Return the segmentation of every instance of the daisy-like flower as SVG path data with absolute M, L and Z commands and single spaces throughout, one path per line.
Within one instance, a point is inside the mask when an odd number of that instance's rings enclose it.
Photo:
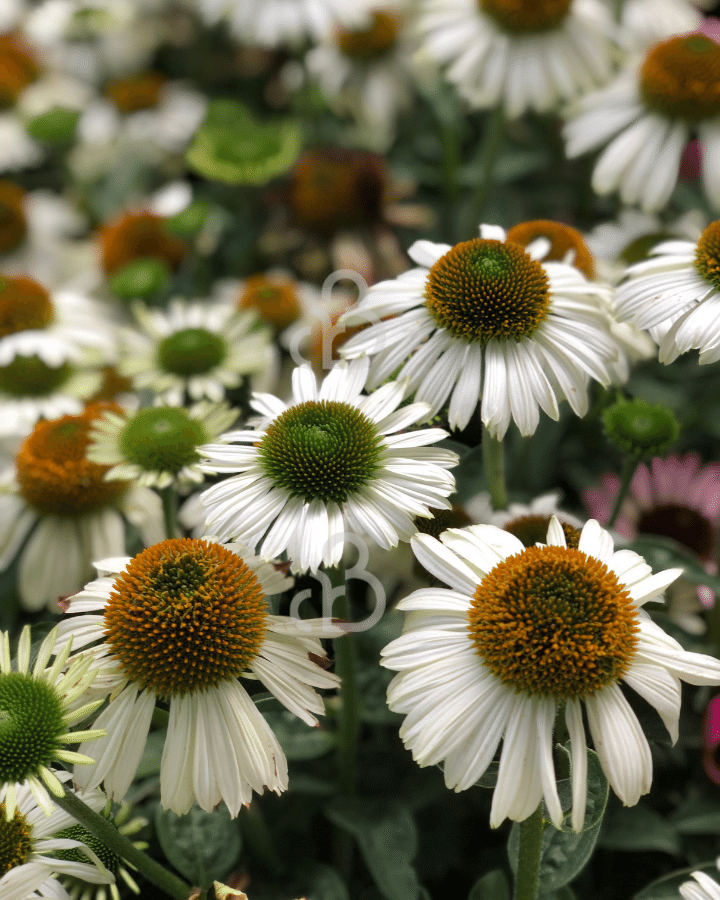
M 362 27 L 338 29 L 306 55 L 305 64 L 311 76 L 318 81 L 322 93 L 339 114 L 351 114 L 357 119 L 364 145 L 382 152 L 391 144 L 395 134 L 395 125 L 399 114 L 410 107 L 414 94 L 414 76 L 412 66 L 412 52 L 403 20 L 403 9 L 373 9 L 370 22 Z
M 78 823 L 63 830 L 58 836 L 79 841 L 93 851 L 115 880 L 107 885 L 94 885 L 72 873 L 60 873 L 60 882 L 67 892 L 70 900 L 121 900 L 117 882 L 122 881 L 133 894 L 140 895 L 140 889 L 128 868 L 128 864 L 96 836 Z M 102 814 L 120 834 L 129 838 L 148 825 L 148 820 L 140 816 L 130 818 L 132 810 L 131 804 L 123 804 L 115 816 L 111 815 L 111 804 L 109 800 Z M 77 849 L 63 852 L 62 859 L 69 860 L 82 861 L 82 851 Z M 149 846 L 145 841 L 133 840 L 133 845 L 140 850 L 145 850 Z
M 477 108 L 503 106 L 508 116 L 515 117 L 530 109 L 546 111 L 563 101 L 585 93 L 611 76 L 611 20 L 607 5 L 599 0 L 421 0 L 418 25 L 425 51 L 446 66 L 445 76 L 471 105 Z
M 9 633 L 0 633 L 0 703 L 3 725 L 0 741 L 0 783 L 3 787 L 6 822 L 11 819 L 17 807 L 20 790 L 27 789 L 48 816 L 54 808 L 50 794 L 62 796 L 65 789 L 52 768 L 58 763 L 87 765 L 94 763 L 91 757 L 66 749 L 67 744 L 88 742 L 106 733 L 101 729 L 71 732 L 70 725 L 94 712 L 103 701 L 94 701 L 78 706 L 78 702 L 93 682 L 97 673 L 91 669 L 89 660 L 76 659 L 68 668 L 69 644 L 57 653 L 55 660 L 50 664 L 58 634 L 54 628 L 42 643 L 31 672 L 30 667 L 31 631 L 27 625 L 21 634 L 15 668 L 10 654 Z
M 699 349 L 699 364 L 715 363 L 720 357 L 720 219 L 708 225 L 696 242 L 676 240 L 663 242 L 651 250 L 651 258 L 629 267 L 625 282 L 618 287 L 615 304 L 617 317 L 639 328 L 648 329 L 659 344 L 659 360 L 664 363 L 671 363 L 681 354 L 691 349 Z
M 540 407 L 552 418 L 558 419 L 558 400 L 568 399 L 576 415 L 583 416 L 587 410 L 587 384 L 590 376 L 606 385 L 612 380 L 611 366 L 619 351 L 609 331 L 606 301 L 610 288 L 587 281 L 578 269 L 561 262 L 539 262 L 548 245 L 540 240 L 526 248 L 509 240 L 501 227 L 482 225 L 479 238 L 452 246 L 419 240 L 407 252 L 419 266 L 396 279 L 373 285 L 359 304 L 340 318 L 341 325 L 374 323 L 343 345 L 339 353 L 348 359 L 366 352 L 374 356 L 367 385 L 372 388 L 386 379 L 404 362 L 397 378 L 407 378 L 416 400 L 430 404 L 428 418 L 436 414 L 449 399 L 449 423 L 452 429 L 464 429 L 480 399 L 482 420 L 492 435 L 501 438 L 514 419 L 523 435 L 533 434 L 538 424 Z
M 48 815 L 37 803 L 36 798 L 27 786 L 18 789 L 14 810 L 9 813 L 7 792 L 0 792 L 0 888 L 3 900 L 34 900 L 39 897 L 51 900 L 70 900 L 58 879 L 59 876 L 68 876 L 95 885 L 107 885 L 113 881 L 113 875 L 90 847 L 74 837 L 67 835 L 67 831 L 77 824 L 71 816 L 56 806 Z M 102 808 L 106 798 L 100 791 L 84 792 L 80 795 L 84 803 L 97 812 Z M 58 773 L 63 782 L 69 779 L 69 772 Z
M 238 679 L 244 675 L 260 680 L 290 711 L 311 726 L 319 724 L 315 714 L 324 712 L 323 701 L 313 688 L 337 688 L 338 678 L 324 670 L 326 656 L 317 636 L 338 636 L 343 632 L 324 619 L 298 620 L 268 614 L 267 597 L 290 587 L 292 581 L 239 545 L 221 545 L 209 539 L 172 539 L 153 546 L 134 557 L 101 561 L 97 568 L 106 573 L 67 602 L 67 613 L 78 615 L 59 623 L 60 642 L 73 638 L 73 647 L 91 660 L 111 700 L 94 724 L 107 730 L 107 737 L 88 744 L 97 764 L 75 772 L 75 781 L 86 788 L 104 783 L 108 796 L 121 800 L 129 788 L 142 755 L 153 711 L 158 700 L 169 704 L 169 724 L 160 769 L 161 805 L 183 815 L 196 800 L 208 813 L 223 799 L 233 815 L 266 787 L 278 793 L 287 788 L 287 762 L 273 732 Z
M 152 490 L 126 482 L 104 480 L 107 467 L 89 461 L 85 456 L 92 422 L 103 413 L 103 405 L 91 405 L 81 414 L 40 422 L 23 444 L 12 467 L 3 474 L 3 491 L 0 495 L 0 570 L 9 566 L 21 548 L 18 573 L 18 593 L 24 608 L 34 612 L 48 605 L 53 608 L 57 597 L 77 592 L 92 574 L 92 559 L 125 554 L 125 519 L 138 527 L 146 545 L 164 538 L 161 500 Z
M 685 882 L 678 888 L 683 900 L 720 900 L 720 884 L 714 878 L 702 871 L 697 871 L 690 874 L 693 880 Z
M 663 222 L 659 216 L 649 214 L 633 208 L 623 208 L 615 220 L 599 223 L 585 237 L 585 241 L 595 260 L 599 278 L 615 285 L 625 276 L 628 266 L 647 259 L 650 251 L 661 242 L 673 239 L 697 241 L 707 224 L 707 217 L 699 210 L 691 210 L 671 222 Z
M 640 535 L 658 535 L 674 540 L 692 552 L 702 563 L 710 575 L 717 572 L 716 560 L 720 527 L 720 463 L 702 464 L 697 453 L 691 452 L 682 457 L 674 455 L 663 458 L 655 457 L 649 465 L 641 464 L 637 467 L 622 505 L 614 528 L 618 535 L 630 541 Z M 695 633 L 704 631 L 704 625 L 695 614 L 700 608 L 697 598 L 706 606 L 712 605 L 715 596 L 708 587 L 698 587 L 693 610 L 684 581 L 674 586 L 669 597 L 671 613 L 687 631 Z M 620 479 L 615 473 L 606 473 L 601 479 L 600 485 L 584 491 L 583 498 L 591 515 L 602 524 L 608 520 L 620 487 Z M 676 590 L 679 609 L 676 615 Z
M 464 508 L 473 523 L 494 525 L 516 536 L 526 548 L 545 541 L 550 521 L 553 516 L 557 518 L 564 532 L 567 545 L 576 547 L 584 521 L 573 515 L 559 509 L 560 493 L 556 491 L 540 495 L 527 504 L 511 502 L 505 510 L 494 510 L 488 492 L 481 492 L 464 503 Z
M 90 434 L 91 441 L 86 452 L 87 459 L 103 466 L 111 466 L 105 474 L 105 480 L 126 480 L 161 489 L 174 485 L 184 487 L 202 482 L 205 476 L 198 466 L 201 458 L 197 447 L 213 441 L 237 420 L 237 411 L 224 404 L 201 402 L 187 409 L 173 406 L 158 406 L 139 410 L 134 414 L 108 409 L 93 424 Z
M 552 822 L 559 828 L 563 820 L 553 761 L 553 732 L 558 710 L 563 710 L 571 747 L 572 830 L 583 828 L 587 795 L 587 743 L 583 718 L 583 706 L 599 760 L 612 788 L 625 805 L 633 805 L 651 788 L 652 762 L 648 741 L 619 684 L 623 682 L 655 707 L 674 742 L 677 738 L 681 699 L 680 679 L 695 684 L 720 684 L 720 662 L 708 656 L 686 652 L 641 610 L 646 602 L 657 599 L 682 570 L 667 570 L 654 575 L 641 556 L 628 550 L 614 551 L 612 538 L 592 519 L 583 527 L 577 548 L 567 548 L 564 532 L 554 517 L 548 530 L 547 544 L 527 548 L 514 536 L 489 524 L 446 531 L 439 540 L 420 534 L 411 542 L 421 564 L 450 588 L 416 591 L 398 605 L 409 614 L 403 635 L 384 648 L 382 664 L 398 673 L 387 690 L 390 709 L 406 715 L 400 735 L 420 766 L 444 763 L 445 785 L 457 791 L 471 787 L 484 774 L 503 740 L 489 823 L 496 828 L 507 818 L 522 822 L 545 800 Z
M 232 31 L 245 42 L 255 43 L 263 47 L 298 46 L 309 38 L 317 42 L 339 25 L 360 25 L 367 20 L 371 0 L 358 0 L 354 3 L 347 3 L 342 0 L 198 0 L 199 11 L 206 21 L 213 22 L 226 17 Z
M 549 248 L 541 259 L 561 261 L 574 266 L 589 280 L 603 280 L 596 271 L 595 259 L 582 234 L 576 229 L 568 225 L 550 220 L 533 220 L 513 226 L 507 233 L 507 239 L 527 247 L 540 238 L 549 242 Z M 615 320 L 611 304 L 611 298 L 608 294 L 606 300 L 608 328 L 617 345 L 617 356 L 611 365 L 613 375 L 612 384 L 621 385 L 627 382 L 632 364 L 640 360 L 653 358 L 656 353 L 656 345 L 646 334 L 626 323 L 620 323 Z
M 217 403 L 224 399 L 225 390 L 238 387 L 246 376 L 262 375 L 274 365 L 274 353 L 269 330 L 259 325 L 257 316 L 252 313 L 234 310 L 223 304 L 192 303 L 174 299 L 166 311 L 152 310 L 139 303 L 133 305 L 133 310 L 141 330 L 127 330 L 120 338 L 127 352 L 122 354 L 118 367 L 120 373 L 131 378 L 135 389 L 152 389 L 158 400 L 176 406 L 182 405 L 186 394 L 193 400 L 208 399 Z
M 640 60 L 631 63 L 606 87 L 583 98 L 570 110 L 564 130 L 567 156 L 574 157 L 610 143 L 602 153 L 593 171 L 592 186 L 599 195 L 619 190 L 622 201 L 630 205 L 638 204 L 647 212 L 659 210 L 667 203 L 676 184 L 683 150 L 691 138 L 698 137 L 703 157 L 702 182 L 711 207 L 720 207 L 720 167 L 717 163 L 720 153 L 720 44 L 699 33 L 673 37 L 652 46 Z
M 208 445 L 199 451 L 209 460 L 201 467 L 206 471 L 221 474 L 237 473 L 206 490 L 201 498 L 208 511 L 207 529 L 223 538 L 237 538 L 253 548 L 262 540 L 260 555 L 267 560 L 287 550 L 294 571 L 317 570 L 321 563 L 331 567 L 340 563 L 347 533 L 365 535 L 386 550 L 415 533 L 414 516 L 430 516 L 429 507 L 448 508 L 447 498 L 454 489 L 454 478 L 447 470 L 458 462 L 454 452 L 427 447 L 447 437 L 443 429 L 425 429 L 402 434 L 396 433 L 428 416 L 428 406 L 416 403 L 398 409 L 406 393 L 403 382 L 390 382 L 369 396 L 362 396 L 368 370 L 367 358 L 349 363 L 337 363 L 319 387 L 310 366 L 299 366 L 293 373 L 293 398 L 288 405 L 270 394 L 255 394 L 251 404 L 264 417 L 255 429 L 227 433 L 222 444 Z

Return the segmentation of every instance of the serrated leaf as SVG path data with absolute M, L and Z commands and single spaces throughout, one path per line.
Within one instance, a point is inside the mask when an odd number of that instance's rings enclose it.
M 158 840 L 167 859 L 189 882 L 208 889 L 214 880 L 221 880 L 234 866 L 240 855 L 242 843 L 238 825 L 223 803 L 212 812 L 207 813 L 195 804 L 186 815 L 180 816 L 157 805 L 155 816 L 155 823 Z
M 263 711 L 264 716 L 275 734 L 288 760 L 309 760 L 321 757 L 328 753 L 335 745 L 336 739 L 333 733 L 325 730 L 321 727 L 310 727 L 287 710 L 274 710 L 268 709 Z
M 511 900 L 510 888 L 505 873 L 501 870 L 493 870 L 480 878 L 473 886 L 468 896 L 468 900 Z
M 675 827 L 656 811 L 641 804 L 631 807 L 621 807 L 611 812 L 606 818 L 599 843 L 603 848 L 631 852 L 659 851 L 675 855 L 680 853 L 681 848 L 680 839 Z
M 564 824 L 561 830 L 550 824 L 546 826 L 543 836 L 539 888 L 541 894 L 551 894 L 561 889 L 576 877 L 590 859 L 598 837 L 608 799 L 609 785 L 595 751 L 588 750 L 587 800 L 585 820 L 583 830 L 577 834 Z M 517 873 L 520 827 L 516 822 L 511 831 L 508 843 L 508 855 L 513 873 Z M 563 779 L 558 782 L 558 792 L 563 809 L 568 819 L 572 804 L 571 779 Z M 558 751 L 565 756 L 565 763 L 569 758 L 569 752 L 566 747 L 558 747 Z M 545 819 L 549 818 L 545 810 Z
M 335 824 L 351 833 L 355 837 L 365 862 L 380 893 L 388 900 L 419 900 L 420 886 L 412 861 L 417 851 L 417 835 L 414 820 L 405 806 L 392 801 L 370 800 L 338 800 L 326 809 L 327 816 Z

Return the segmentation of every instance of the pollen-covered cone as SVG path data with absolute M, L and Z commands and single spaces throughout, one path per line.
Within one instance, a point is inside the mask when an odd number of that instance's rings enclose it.
M 693 684 L 720 684 L 720 662 L 708 656 L 687 652 L 651 620 L 641 606 L 660 597 L 682 570 L 668 570 L 653 575 L 643 558 L 629 550 L 614 551 L 611 536 L 592 519 L 583 527 L 577 549 L 568 548 L 560 523 L 551 519 L 546 543 L 527 548 L 513 535 L 489 524 L 448 530 L 438 539 L 420 534 L 412 542 L 419 563 L 450 588 L 423 588 L 400 602 L 399 608 L 409 613 L 403 635 L 384 648 L 382 665 L 399 672 L 388 687 L 389 708 L 406 716 L 400 735 L 420 766 L 444 764 L 445 784 L 458 792 L 473 786 L 486 771 L 502 742 L 497 782 L 493 795 L 490 825 L 497 828 L 505 818 L 524 821 L 544 799 L 553 822 L 558 828 L 563 820 L 553 761 L 553 733 L 558 710 L 563 710 L 572 753 L 572 830 L 583 828 L 587 795 L 587 742 L 583 720 L 583 705 L 594 746 L 610 784 L 625 805 L 633 805 L 651 788 L 652 760 L 647 739 L 619 684 L 623 682 L 656 708 L 673 741 L 677 740 L 681 698 L 680 679 Z
M 523 435 L 533 434 L 538 424 L 540 408 L 553 419 L 559 418 L 558 402 L 566 398 L 577 415 L 584 416 L 588 406 L 587 388 L 590 377 L 607 386 L 613 379 L 613 364 L 619 354 L 605 307 L 611 289 L 587 280 L 576 268 L 563 262 L 541 260 L 548 248 L 547 241 L 535 241 L 526 248 L 510 239 L 499 226 L 481 225 L 479 238 L 453 246 L 418 240 L 407 253 L 419 266 L 394 279 L 373 285 L 359 304 L 341 316 L 340 325 L 370 325 L 341 346 L 340 354 L 347 359 L 367 354 L 373 357 L 368 379 L 369 390 L 383 382 L 401 367 L 396 379 L 408 379 L 408 393 L 429 405 L 428 418 L 437 414 L 447 403 L 450 428 L 463 430 L 480 400 L 482 421 L 494 437 L 502 438 L 513 419 Z
M 313 688 L 337 688 L 338 678 L 325 670 L 326 656 L 318 637 L 338 637 L 343 631 L 324 619 L 302 620 L 268 614 L 267 597 L 288 589 L 293 582 L 237 544 L 221 545 L 210 539 L 172 539 L 152 546 L 135 557 L 103 560 L 95 565 L 104 574 L 67 602 L 69 618 L 59 624 L 59 644 L 73 638 L 73 650 L 90 657 L 99 671 L 93 688 L 101 687 L 111 698 L 95 724 L 107 731 L 107 737 L 87 745 L 96 765 L 75 771 L 75 781 L 85 788 L 103 784 L 110 797 L 121 801 L 130 787 L 143 751 L 156 702 L 169 704 L 169 721 L 160 770 L 161 804 L 182 816 L 195 801 L 209 813 L 223 799 L 233 815 L 266 787 L 278 793 L 287 788 L 287 762 L 278 741 L 239 679 L 243 675 L 262 682 L 286 708 L 311 726 L 319 725 L 315 714 L 324 713 L 323 701 Z

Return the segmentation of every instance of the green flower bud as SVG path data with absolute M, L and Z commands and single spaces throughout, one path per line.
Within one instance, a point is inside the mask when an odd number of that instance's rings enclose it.
M 621 398 L 611 405 L 603 414 L 603 418 L 606 436 L 610 442 L 624 453 L 639 460 L 663 455 L 677 438 L 679 433 L 679 425 L 673 412 L 662 405 L 652 405 L 641 399 L 626 400 Z
M 158 293 L 166 288 L 171 278 L 171 272 L 167 263 L 163 260 L 153 257 L 137 258 L 123 266 L 108 276 L 108 285 L 112 293 L 125 300 L 148 297 Z

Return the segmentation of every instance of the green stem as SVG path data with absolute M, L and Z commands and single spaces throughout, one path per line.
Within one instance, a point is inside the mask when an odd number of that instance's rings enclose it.
M 542 814 L 542 804 L 540 804 L 534 813 L 520 824 L 520 839 L 517 871 L 514 900 L 537 900 L 539 887 L 539 877 L 544 826 Z
M 335 672 L 341 678 L 340 693 L 341 702 L 337 740 L 337 771 L 339 792 L 345 796 L 353 795 L 355 789 L 357 748 L 360 727 L 355 665 L 355 642 L 353 633 L 348 633 L 336 640 L 334 645 L 335 657 Z M 337 597 L 334 606 L 334 615 L 343 620 L 350 620 L 350 609 L 346 583 L 344 593 Z M 344 583 L 344 569 L 340 566 L 327 570 L 334 588 Z
M 614 527 L 619 514 L 622 503 L 626 496 L 631 482 L 639 462 L 636 458 L 629 457 L 624 461 L 619 491 L 615 499 L 609 520 L 604 527 L 608 529 Z
M 168 539 L 174 538 L 178 536 L 178 494 L 175 487 L 172 485 L 161 490 L 161 495 L 166 532 Z
M 104 817 L 91 809 L 74 793 L 67 786 L 63 797 L 55 798 L 57 805 L 72 816 L 83 826 L 92 833 L 112 851 L 132 865 L 148 880 L 175 900 L 187 900 L 191 890 L 190 886 L 153 860 L 135 846 L 130 839 L 124 836 Z
M 502 105 L 498 104 L 486 119 L 483 135 L 482 160 L 482 169 L 479 183 L 476 190 L 472 207 L 473 213 L 473 226 L 476 230 L 481 222 L 487 201 L 492 181 L 496 159 L 504 131 L 504 114 Z
M 508 505 L 505 477 L 504 454 L 503 442 L 492 437 L 486 427 L 483 425 L 482 442 L 482 455 L 484 471 L 493 510 L 505 510 Z

